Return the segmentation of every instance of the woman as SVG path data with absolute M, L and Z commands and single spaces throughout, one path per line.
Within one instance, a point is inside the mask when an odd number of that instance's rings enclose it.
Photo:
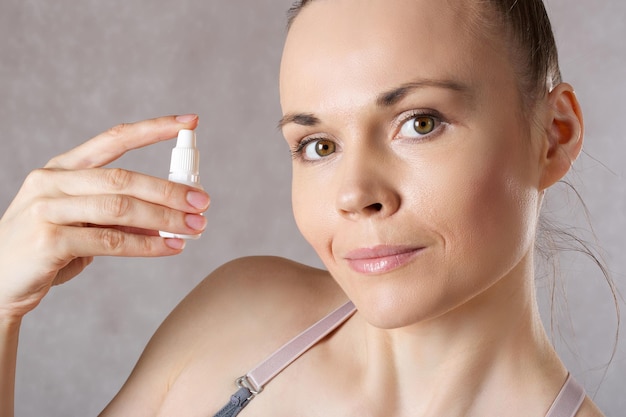
M 214 415 L 232 394 L 232 382 L 328 312 L 352 299 L 358 312 L 274 378 L 240 415 L 545 416 L 566 382 L 569 374 L 549 343 L 539 319 L 533 286 L 533 246 L 544 191 L 566 174 L 582 148 L 583 126 L 581 111 L 571 86 L 560 82 L 553 41 L 542 4 L 534 1 L 430 2 L 423 0 L 329 0 L 304 2 L 293 9 L 281 67 L 281 127 L 293 155 L 293 207 L 298 227 L 328 268 L 326 272 L 277 258 L 242 258 L 217 269 L 176 308 L 153 337 L 126 384 L 103 412 L 103 416 Z M 20 319 L 37 305 L 52 285 L 70 280 L 98 255 L 163 256 L 181 252 L 183 241 L 158 237 L 153 231 L 165 230 L 186 234 L 203 232 L 209 197 L 201 191 L 127 171 L 100 168 L 129 150 L 175 136 L 179 129 L 196 127 L 197 116 L 189 115 L 121 125 L 56 158 L 30 175 L 0 222 L 2 279 L 0 295 L 2 335 L 2 413 L 12 415 L 12 387 Z M 576 416 L 602 416 L 588 397 L 575 407 Z

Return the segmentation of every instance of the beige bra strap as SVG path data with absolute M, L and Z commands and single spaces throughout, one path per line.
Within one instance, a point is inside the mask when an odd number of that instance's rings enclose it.
M 331 313 L 288 342 L 265 360 L 245 375 L 237 380 L 242 392 L 242 404 L 234 414 L 222 414 L 226 415 L 237 415 L 241 408 L 245 407 L 249 400 L 262 391 L 264 386 L 279 373 L 309 349 L 342 324 L 355 313 L 356 309 L 353 303 L 349 301 Z M 569 374 L 567 379 L 545 417 L 575 417 L 585 398 L 585 390 Z
M 580 408 L 585 398 L 585 392 L 582 386 L 577 383 L 570 374 L 568 377 L 545 417 L 574 417 Z
M 356 310 L 354 304 L 349 301 L 319 321 L 302 333 L 291 340 L 252 370 L 247 373 L 245 377 L 240 378 L 238 384 L 245 386 L 254 394 L 261 392 L 264 385 L 300 356 L 322 339 L 346 321 Z

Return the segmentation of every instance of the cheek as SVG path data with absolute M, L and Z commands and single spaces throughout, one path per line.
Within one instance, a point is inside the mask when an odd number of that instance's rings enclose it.
M 305 239 L 315 250 L 322 259 L 325 259 L 324 249 L 330 247 L 330 236 L 329 232 L 332 227 L 332 222 L 334 221 L 333 212 L 334 205 L 331 196 L 332 194 L 330 188 L 331 184 L 319 178 L 310 178 L 305 175 L 300 175 L 294 166 L 294 178 L 292 184 L 292 206 L 295 220 L 298 228 Z M 326 186 L 322 186 L 325 182 Z
M 441 169 L 434 190 L 448 190 L 444 192 L 433 192 L 437 197 L 436 209 L 438 213 L 430 211 L 434 222 L 445 244 L 446 254 L 452 264 L 473 265 L 482 268 L 482 265 L 491 264 L 498 268 L 516 263 L 527 250 L 534 238 L 534 224 L 536 220 L 537 193 L 533 191 L 527 168 L 514 147 L 501 148 L 493 146 L 480 152 L 466 153 L 463 158 L 450 158 L 447 162 L 447 169 Z M 491 260 L 499 259 L 503 262 L 498 265 Z M 479 262 L 482 259 L 491 262 Z

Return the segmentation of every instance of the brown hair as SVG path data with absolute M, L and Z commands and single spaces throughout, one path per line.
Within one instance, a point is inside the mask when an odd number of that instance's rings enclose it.
M 561 75 L 558 62 L 558 54 L 551 24 L 542 0 L 487 0 L 476 3 L 490 5 L 491 11 L 495 12 L 499 30 L 504 30 L 516 52 L 512 57 L 517 65 L 520 85 L 520 91 L 527 109 L 531 108 L 533 104 L 553 87 L 561 83 Z M 301 10 L 314 0 L 298 0 L 290 8 L 287 13 L 288 20 L 287 26 L 288 30 Z M 484 27 L 493 26 L 486 20 L 492 18 L 491 13 L 482 13 L 483 18 L 481 24 L 485 23 Z

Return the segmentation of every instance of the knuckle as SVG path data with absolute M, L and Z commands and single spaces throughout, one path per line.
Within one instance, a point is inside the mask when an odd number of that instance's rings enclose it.
M 114 126 L 108 129 L 106 133 L 110 136 L 114 137 L 115 138 L 124 136 L 129 129 L 130 124 L 128 123 L 121 123 L 119 124 Z
M 37 253 L 43 254 L 51 252 L 52 248 L 60 249 L 60 244 L 63 240 L 60 231 L 60 227 L 52 224 L 45 224 L 47 225 L 42 225 L 38 228 L 38 232 L 32 243 Z
M 175 183 L 171 181 L 164 181 L 163 184 L 162 188 L 160 191 L 163 197 L 164 201 L 169 201 L 175 194 L 178 187 L 179 186 Z
M 139 252 L 143 254 L 145 254 L 153 252 L 154 248 L 153 242 L 149 237 L 145 236 L 139 241 L 138 248 Z
M 105 213 L 106 213 L 114 217 L 122 217 L 129 212 L 131 207 L 131 203 L 130 199 L 126 196 L 122 195 L 113 195 L 109 196 L 105 199 L 104 206 Z
M 44 168 L 39 168 L 30 172 L 25 179 L 24 186 L 29 187 L 40 187 L 43 182 L 45 177 L 49 172 L 49 170 Z
M 126 189 L 129 185 L 132 179 L 132 174 L 130 171 L 120 168 L 113 168 L 106 170 L 105 181 L 109 189 L 116 190 L 122 190 Z
M 60 167 L 61 165 L 59 162 L 61 158 L 60 159 L 60 155 L 57 155 L 49 160 L 45 165 L 47 167 Z
M 125 242 L 125 238 L 124 234 L 120 231 L 116 229 L 104 228 L 100 230 L 100 240 L 103 246 L 107 252 L 117 252 L 124 246 Z
M 159 217 L 163 224 L 170 228 L 173 227 L 179 226 L 184 222 L 178 218 L 176 211 L 169 209 L 162 208 L 159 213 Z
M 48 199 L 42 198 L 37 198 L 32 201 L 30 208 L 30 217 L 34 220 L 44 218 L 49 212 L 49 203 Z

